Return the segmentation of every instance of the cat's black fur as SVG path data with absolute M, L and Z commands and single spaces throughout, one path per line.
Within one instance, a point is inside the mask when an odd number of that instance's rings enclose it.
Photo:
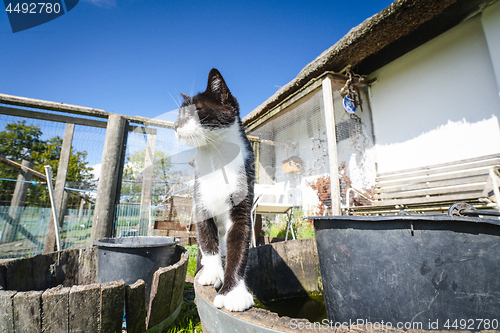
M 179 112 L 179 117 L 174 125 L 178 139 L 182 142 L 196 146 L 198 154 L 195 163 L 196 170 L 195 177 L 194 202 L 198 236 L 197 240 L 203 256 L 210 258 L 210 265 L 219 259 L 218 255 L 224 252 L 224 240 L 218 239 L 224 236 L 227 250 L 222 284 L 216 298 L 213 303 L 219 307 L 223 306 L 233 311 L 241 311 L 253 305 L 244 283 L 251 229 L 251 221 L 250 217 L 253 200 L 254 172 L 254 159 L 252 147 L 246 136 L 239 114 L 239 106 L 236 98 L 232 95 L 218 70 L 213 68 L 209 74 L 207 90 L 192 97 L 183 95 L 184 101 Z M 215 175 L 222 170 L 224 178 L 220 178 L 221 183 L 228 180 L 234 183 L 237 179 L 238 185 L 225 195 L 219 192 L 226 202 L 216 204 L 227 208 L 227 213 L 215 212 L 208 205 L 210 194 L 202 182 L 206 181 L 200 171 L 204 164 L 211 164 Z M 229 167 L 224 160 L 216 156 L 229 146 L 238 147 L 243 157 L 241 168 Z M 230 223 L 229 231 L 223 228 Z M 213 284 L 218 287 L 217 277 Z M 222 190 L 214 187 L 213 192 Z M 207 157 L 211 150 L 215 153 Z M 202 261 L 199 255 L 198 264 Z

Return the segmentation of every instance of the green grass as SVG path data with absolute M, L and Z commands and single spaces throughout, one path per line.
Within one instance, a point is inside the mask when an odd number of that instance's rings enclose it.
M 171 325 L 165 333 L 173 333 L 177 332 L 188 333 L 195 333 L 202 332 L 201 323 L 198 313 L 196 305 L 194 301 L 194 287 L 192 283 L 185 283 L 184 294 L 184 298 L 180 313 L 178 317 L 175 322 Z
M 184 289 L 184 298 L 180 314 L 176 320 L 168 329 L 165 333 L 172 333 L 176 332 L 189 333 L 197 333 L 202 332 L 201 324 L 196 305 L 194 301 L 195 296 L 193 283 L 186 282 Z M 191 245 L 189 246 L 183 246 L 189 251 L 189 257 L 187 275 L 194 277 L 196 268 L 197 252 L 197 245 Z
M 197 252 L 197 245 L 187 245 L 183 247 L 188 250 L 189 254 L 189 258 L 187 271 L 187 275 L 194 277 L 195 275 L 196 268 Z
M 292 216 L 292 225 L 295 235 L 297 239 L 310 238 L 315 238 L 313 225 L 305 218 L 307 215 L 304 211 L 297 209 L 293 209 Z M 263 225 L 261 235 L 276 238 L 285 238 L 286 233 L 287 221 L 287 217 L 284 215 L 279 215 L 276 219 L 271 221 L 270 219 L 263 220 Z M 291 235 L 289 233 L 289 239 L 291 239 Z

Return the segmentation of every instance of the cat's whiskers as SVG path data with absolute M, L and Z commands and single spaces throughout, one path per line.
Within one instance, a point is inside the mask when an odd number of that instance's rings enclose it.
M 176 104 L 179 109 L 181 107 L 178 101 L 175 100 L 175 99 L 170 92 L 170 91 L 167 90 L 167 91 L 171 97 L 172 99 Z

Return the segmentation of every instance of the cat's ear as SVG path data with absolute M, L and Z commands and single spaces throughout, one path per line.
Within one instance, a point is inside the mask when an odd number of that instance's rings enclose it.
M 191 102 L 191 97 L 181 92 L 181 95 L 186 102 Z
M 229 98 L 230 92 L 221 74 L 217 69 L 213 68 L 209 74 L 207 88 L 206 92 L 210 93 L 219 103 L 224 104 Z

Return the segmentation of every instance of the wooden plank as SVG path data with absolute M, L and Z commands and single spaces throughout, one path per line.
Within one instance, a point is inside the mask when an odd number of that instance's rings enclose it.
M 0 154 L 0 163 L 10 166 L 19 170 L 27 170 L 29 169 L 25 166 L 16 162 L 12 161 L 4 156 Z M 32 169 L 28 170 L 32 172 L 33 177 L 46 182 L 46 178 L 45 174 L 44 174 Z M 86 195 L 77 191 L 73 191 L 69 190 L 71 192 L 76 195 L 82 197 Z M 94 201 L 90 200 L 88 200 L 92 202 Z
M 489 169 L 479 169 L 481 170 L 476 170 L 460 172 L 453 173 L 447 174 L 416 178 L 412 179 L 403 179 L 395 181 L 382 182 L 376 183 L 376 188 L 380 188 L 399 185 L 405 185 L 422 183 L 435 181 L 439 181 L 451 179 L 467 178 L 468 177 L 489 175 Z
M 17 292 L 10 290 L 0 290 L 0 332 L 14 332 L 14 308 L 13 299 Z
M 173 264 L 175 271 L 175 275 L 170 306 L 172 312 L 182 303 L 183 297 L 184 285 L 185 281 L 189 257 L 189 252 L 181 247 L 177 247 L 176 250 L 182 250 L 184 251 L 181 256 L 180 260 L 174 265 Z
M 322 81 L 323 100 L 326 130 L 328 146 L 329 166 L 330 172 L 333 174 L 337 174 L 339 166 L 338 160 L 337 147 L 335 123 L 335 117 L 332 82 L 333 81 L 331 76 L 327 76 Z M 330 177 L 331 203 L 332 215 L 336 216 L 341 215 L 341 206 L 340 183 L 338 177 Z
M 492 155 L 487 155 L 474 158 L 466 159 L 455 161 L 437 164 L 432 165 L 428 166 L 413 168 L 402 170 L 405 172 L 410 172 L 424 170 L 430 168 L 436 168 L 454 165 L 458 163 L 466 163 L 480 161 L 495 158 L 500 158 L 500 154 L 490 154 Z M 376 176 L 384 177 L 389 175 L 401 173 L 402 171 L 398 170 L 400 171 L 394 171 L 390 172 L 380 173 Z
M 8 95 L 4 94 L 0 94 L 0 103 L 40 109 L 48 110 L 78 114 L 102 118 L 107 118 L 114 113 L 105 112 L 104 110 L 67 104 L 28 98 Z M 173 122 L 156 119 L 152 119 L 139 116 L 125 116 L 127 120 L 151 126 L 156 126 L 166 128 L 173 128 Z
M 278 242 L 271 245 L 274 250 L 272 253 L 272 260 L 274 275 L 276 282 L 276 294 L 272 296 L 276 298 L 290 297 L 304 295 L 305 291 L 301 283 L 298 279 L 290 279 L 291 274 L 289 270 L 300 270 L 298 263 L 293 263 L 289 260 L 287 252 L 288 242 Z M 295 240 L 291 240 L 289 242 L 298 242 Z
M 430 196 L 435 195 L 466 192 L 475 191 L 483 191 L 485 186 L 483 183 L 479 185 L 474 185 L 456 186 L 444 188 L 438 188 L 422 190 L 414 191 L 405 191 L 385 193 L 377 194 L 373 197 L 378 200 L 383 199 L 396 199 L 401 198 L 420 197 L 430 195 Z
M 155 229 L 166 230 L 186 231 L 188 231 L 189 225 L 185 223 L 169 221 L 156 221 L 155 224 Z
M 11 290 L 24 291 L 33 290 L 34 288 L 32 276 L 32 261 L 28 258 L 24 258 L 11 261 L 4 264 L 6 269 L 5 274 L 6 289 Z
M 317 293 L 321 292 L 318 286 L 322 284 L 319 279 L 319 269 L 317 261 L 313 260 L 316 247 L 313 239 L 298 239 L 295 240 L 284 242 L 287 257 L 284 258 L 288 266 L 301 284 L 304 290 Z
M 154 273 L 151 288 L 147 318 L 147 327 L 148 329 L 156 325 L 169 316 L 174 309 L 171 309 L 170 303 L 171 301 L 174 283 L 175 274 L 175 270 L 173 266 L 160 268 Z
M 489 176 L 483 175 L 481 176 L 476 176 L 458 179 L 451 180 L 447 180 L 431 182 L 420 183 L 408 185 L 403 185 L 388 187 L 381 187 L 375 189 L 375 194 L 385 193 L 389 192 L 412 191 L 412 190 L 429 189 L 439 187 L 451 186 L 467 184 L 473 184 L 482 183 L 486 184 Z
M 63 207 L 67 174 L 68 173 L 69 161 L 71 153 L 73 136 L 74 134 L 75 124 L 67 123 L 65 128 L 65 132 L 61 148 L 60 156 L 59 160 L 54 193 L 54 201 L 53 203 L 55 211 L 58 217 L 58 221 L 54 221 L 54 214 L 51 214 L 47 231 L 44 253 L 48 253 L 53 252 L 56 244 L 56 239 L 58 243 L 60 241 L 56 238 L 60 237 L 56 232 L 56 225 L 62 228 L 64 220 Z M 59 250 L 59 245 L 55 248 Z
M 97 247 L 93 246 L 89 247 L 77 249 L 78 253 L 78 262 L 77 275 L 75 278 L 75 283 L 80 285 L 98 283 L 98 252 Z
M 57 287 L 45 290 L 42 295 L 42 331 L 47 333 L 52 332 L 56 333 L 61 332 L 68 332 L 69 328 L 69 294 L 72 287 L 67 287 L 57 286 Z
M 35 99 L 28 98 L 9 95 L 4 94 L 0 94 L 0 103 L 34 108 L 41 109 L 57 111 L 73 113 L 94 116 L 96 117 L 107 118 L 110 114 L 102 110 L 93 108 L 78 106 Z
M 125 284 L 123 280 L 109 282 L 101 284 L 101 301 L 100 324 L 101 322 L 100 332 L 121 332 L 123 315 L 124 314 L 125 294 Z
M 146 314 L 145 291 L 145 283 L 142 279 L 138 279 L 134 284 L 126 286 L 126 311 L 127 333 L 143 333 L 146 329 Z
M 376 201 L 373 202 L 373 206 L 384 205 L 411 205 L 428 203 L 449 202 L 459 201 L 466 200 L 473 200 L 481 197 L 482 191 L 475 192 L 471 192 L 460 194 L 448 195 L 436 196 L 405 199 L 386 200 Z
M 488 169 L 492 166 L 500 164 L 500 158 L 490 159 L 491 160 L 472 163 L 464 164 L 459 164 L 447 167 L 435 168 L 427 168 L 422 171 L 412 172 L 408 172 L 404 170 L 400 173 L 387 176 L 380 176 L 376 177 L 376 181 L 385 181 L 404 178 L 410 178 L 423 176 L 427 176 L 437 174 L 448 173 L 458 171 L 463 171 L 471 169 L 487 168 Z
M 91 284 L 89 285 L 76 285 L 71 288 L 69 296 L 69 332 L 98 332 L 100 323 L 100 284 Z
M 56 286 L 59 284 L 55 277 L 58 275 L 62 275 L 58 272 L 59 260 L 59 256 L 57 252 L 52 253 L 43 255 L 38 255 L 31 257 L 32 273 L 31 277 L 33 280 L 33 290 L 42 290 Z
M 32 174 L 32 176 L 36 178 L 41 180 L 46 181 L 46 177 L 44 174 L 32 169 L 28 169 L 25 165 L 20 164 L 9 159 L 2 155 L 0 155 L 0 162 L 4 164 L 15 168 L 19 170 L 23 170 L 25 172 L 29 170 Z
M 6 272 L 6 268 L 1 259 L 0 260 L 0 290 L 6 289 L 6 278 L 7 273 Z M 5 259 L 8 260 L 13 260 L 11 259 Z
M 28 193 L 28 189 L 32 185 L 28 182 L 32 179 L 32 172 L 29 170 L 34 168 L 34 164 L 31 162 L 26 160 L 22 160 L 21 165 L 25 167 L 20 169 L 15 188 L 10 204 L 8 216 L 9 215 L 11 219 L 6 220 L 4 225 L 2 234 L 0 236 L 0 243 L 9 243 L 15 241 L 17 235 L 19 222 L 22 209 L 25 205 L 25 201 Z M 29 239 L 37 239 L 30 234 Z
M 71 123 L 78 125 L 88 126 L 100 128 L 106 128 L 107 124 L 107 121 L 102 121 L 90 119 L 67 116 L 49 113 L 40 112 L 22 109 L 0 106 L 0 114 L 8 115 L 12 116 L 29 118 L 34 119 L 50 121 L 54 122 Z
M 13 297 L 14 311 L 14 326 L 15 332 L 41 332 L 41 299 L 42 291 L 28 291 L 26 292 L 19 292 Z

